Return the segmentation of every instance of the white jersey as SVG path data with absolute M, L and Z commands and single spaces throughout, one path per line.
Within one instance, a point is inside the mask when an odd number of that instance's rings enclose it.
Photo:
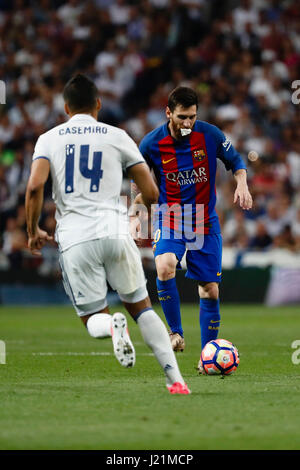
M 56 240 L 61 251 L 81 242 L 100 238 L 126 235 L 128 231 L 127 207 L 120 200 L 123 171 L 138 163 L 145 162 L 137 146 L 124 130 L 97 121 L 91 116 L 87 114 L 76 114 L 66 122 L 41 135 L 37 141 L 32 159 L 45 158 L 49 160 L 53 187 L 53 198 L 56 205 Z

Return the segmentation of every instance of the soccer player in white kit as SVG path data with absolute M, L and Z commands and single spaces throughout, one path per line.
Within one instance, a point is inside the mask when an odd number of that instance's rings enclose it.
M 173 394 L 190 394 L 180 372 L 165 325 L 153 309 L 146 288 L 146 282 L 139 251 L 129 233 L 127 209 L 119 202 L 124 169 L 140 189 L 145 203 L 149 209 L 157 201 L 158 191 L 147 165 L 134 142 L 124 130 L 96 121 L 101 105 L 97 88 L 89 78 L 78 73 L 64 87 L 65 112 L 71 117 L 67 122 L 53 128 L 39 137 L 35 147 L 31 172 L 27 187 L 25 204 L 29 247 L 32 253 L 40 256 L 42 246 L 52 239 L 47 232 L 40 229 L 38 223 L 42 208 L 44 187 L 51 171 L 53 196 L 56 207 L 56 229 L 55 238 L 59 248 L 64 287 L 71 300 L 76 311 L 92 337 L 99 338 L 111 336 L 115 355 L 122 366 L 131 367 L 135 364 L 135 350 L 129 336 L 126 317 L 121 312 L 110 315 L 106 298 L 107 292 L 107 280 L 118 293 L 124 305 L 139 327 L 145 342 L 151 349 L 164 371 L 168 390 Z

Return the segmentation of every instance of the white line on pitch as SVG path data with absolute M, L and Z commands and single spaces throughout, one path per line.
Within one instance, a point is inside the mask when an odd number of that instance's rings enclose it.
M 33 352 L 32 355 L 37 356 L 88 356 L 112 356 L 115 354 L 108 352 L 58 352 Z M 144 356 L 153 356 L 153 353 L 140 353 L 137 355 Z

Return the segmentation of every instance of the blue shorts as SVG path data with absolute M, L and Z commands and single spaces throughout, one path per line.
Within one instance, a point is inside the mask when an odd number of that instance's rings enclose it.
M 167 239 L 163 237 L 160 229 L 157 229 L 154 234 L 153 249 L 155 257 L 165 253 L 173 253 L 176 255 L 178 262 L 177 269 L 181 269 L 180 263 L 186 251 L 186 260 L 187 268 L 186 277 L 197 280 L 201 282 L 221 282 L 222 262 L 222 238 L 221 234 L 214 234 L 202 235 L 199 245 L 199 249 L 192 245 L 191 242 L 183 237 L 177 240 L 173 233 Z

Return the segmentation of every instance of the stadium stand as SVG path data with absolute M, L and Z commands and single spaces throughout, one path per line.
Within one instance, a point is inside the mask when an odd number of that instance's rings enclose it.
M 0 78 L 6 84 L 6 104 L 0 105 L 0 270 L 29 268 L 43 275 L 59 276 L 55 245 L 47 247 L 43 260 L 33 259 L 27 251 L 24 210 L 24 196 L 34 145 L 38 135 L 66 120 L 61 94 L 62 87 L 72 74 L 79 71 L 86 73 L 97 83 L 103 104 L 98 120 L 122 127 L 139 143 L 144 134 L 163 122 L 168 93 L 177 85 L 189 85 L 199 93 L 199 118 L 218 125 L 231 140 L 248 164 L 249 185 L 254 198 L 254 209 L 244 214 L 233 206 L 232 196 L 233 180 L 221 166 L 217 179 L 218 211 L 223 228 L 225 261 L 233 249 L 249 258 L 251 252 L 269 253 L 274 250 L 289 254 L 299 262 L 300 248 L 300 110 L 297 90 L 300 86 L 300 13 L 298 0 L 141 0 L 91 0 L 84 2 L 77 0 L 20 0 L 10 1 L 0 0 Z M 54 209 L 48 184 L 45 194 L 45 204 L 41 224 L 51 233 L 55 231 Z M 144 263 L 151 264 L 149 253 L 150 240 L 145 240 Z M 253 149 L 260 156 L 255 160 L 248 160 L 248 154 Z M 124 192 L 129 190 L 125 183 Z

